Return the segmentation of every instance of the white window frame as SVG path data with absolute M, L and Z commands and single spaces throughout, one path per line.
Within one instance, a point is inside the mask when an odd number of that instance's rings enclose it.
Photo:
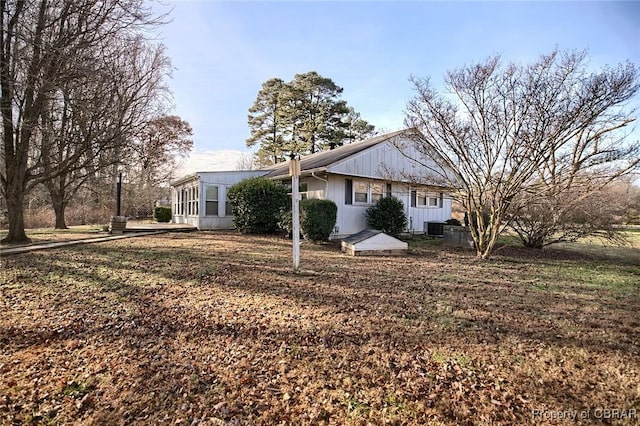
M 385 192 L 386 186 L 384 182 L 369 182 L 370 202 L 371 204 L 375 204 L 381 199 L 385 197 Z
M 374 205 L 380 199 L 385 197 L 386 184 L 382 181 L 372 181 L 353 179 L 352 188 L 352 203 L 355 205 Z M 358 201 L 355 193 L 360 194 L 366 194 L 366 201 Z M 359 185 L 366 185 L 366 192 L 356 191 L 356 190 Z
M 175 188 L 172 189 L 173 213 L 174 215 L 178 215 L 179 214 L 178 209 L 178 204 L 179 206 L 178 199 L 178 190 Z
M 204 186 L 205 206 L 204 215 L 210 217 L 219 217 L 219 207 L 220 189 L 219 185 L 205 184 Z M 215 203 L 216 207 L 215 214 L 210 214 L 208 211 L 208 203 Z M 209 198 L 208 189 L 215 188 L 216 190 L 216 198 Z
M 189 193 L 188 202 L 188 215 L 193 216 L 198 216 L 199 204 L 199 190 L 198 186 L 188 188 L 188 195 Z
M 441 202 L 441 195 L 437 193 L 432 193 L 424 191 L 416 191 L 416 206 L 418 207 L 435 209 L 436 208 L 442 208 L 443 206 Z

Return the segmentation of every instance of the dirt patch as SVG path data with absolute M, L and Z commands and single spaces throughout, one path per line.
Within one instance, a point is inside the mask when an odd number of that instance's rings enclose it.
M 3 259 L 0 314 L 0 422 L 10 424 L 49 423 L 118 424 L 458 424 L 577 424 L 557 417 L 563 412 L 589 413 L 582 423 L 597 421 L 596 409 L 640 410 L 640 295 L 640 268 L 636 264 L 588 262 L 581 258 L 537 258 L 503 250 L 492 261 L 479 261 L 467 252 L 423 245 L 406 257 L 354 258 L 342 255 L 335 245 L 302 245 L 301 274 L 292 274 L 290 241 L 275 237 L 251 237 L 230 233 L 167 234 L 38 252 Z M 613 423 L 628 424 L 636 419 L 609 419 Z

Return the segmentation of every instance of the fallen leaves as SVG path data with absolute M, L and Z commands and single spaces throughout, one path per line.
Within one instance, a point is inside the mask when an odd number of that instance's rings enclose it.
M 416 255 L 399 258 L 350 258 L 329 247 L 303 246 L 303 275 L 291 274 L 289 242 L 273 237 L 244 236 L 233 233 L 197 233 L 185 235 L 165 235 L 41 252 L 7 258 L 0 310 L 0 423 L 179 424 L 509 424 L 530 422 L 532 409 L 547 407 L 555 409 L 600 406 L 627 408 L 639 397 L 640 368 L 637 356 L 640 329 L 637 321 L 638 295 L 602 291 L 594 298 L 588 286 L 569 281 L 561 297 L 552 289 L 530 291 L 532 276 L 546 266 L 535 258 L 524 264 L 511 261 L 477 262 L 465 253 L 430 247 Z

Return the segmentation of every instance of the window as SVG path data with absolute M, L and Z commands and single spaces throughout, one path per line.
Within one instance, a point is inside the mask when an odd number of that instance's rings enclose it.
M 198 187 L 192 187 L 188 189 L 188 215 L 198 215 L 199 193 Z
M 308 183 L 306 182 L 300 182 L 299 185 L 299 193 L 302 200 L 307 199 L 308 197 Z M 289 196 L 291 196 L 293 191 L 292 190 L 292 182 L 287 182 L 282 184 L 287 188 Z
M 382 182 L 378 182 L 358 181 L 356 180 L 352 181 L 348 179 L 345 188 L 348 193 L 345 194 L 345 204 L 350 204 L 352 199 L 353 203 L 364 204 L 373 204 L 385 196 L 385 191 L 386 185 Z M 352 187 L 353 195 L 351 198 L 350 194 L 350 186 Z
M 218 186 L 206 185 L 205 188 L 205 194 L 206 198 L 205 203 L 205 215 L 210 216 L 218 216 Z
M 438 195 L 438 194 L 429 193 L 417 191 L 416 194 L 416 199 L 417 203 L 416 203 L 418 207 L 423 207 L 438 208 L 442 207 L 442 194 Z
M 354 181 L 353 185 L 354 191 L 354 203 L 368 203 L 368 183 L 364 181 Z
M 173 214 L 175 215 L 179 214 L 178 209 L 178 191 L 174 189 L 172 189 L 173 208 Z
M 370 184 L 371 194 L 371 203 L 375 203 L 381 199 L 384 195 L 384 184 L 375 182 Z
M 227 196 L 225 204 L 225 216 L 233 216 L 232 206 Z M 226 189 L 225 193 L 228 193 L 228 191 L 230 187 L 226 187 Z

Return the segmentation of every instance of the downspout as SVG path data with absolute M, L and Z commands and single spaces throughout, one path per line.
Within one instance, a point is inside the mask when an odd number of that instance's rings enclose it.
M 324 195 L 325 199 L 327 198 L 328 194 L 328 180 L 320 177 L 315 174 L 315 172 L 311 172 L 311 176 L 316 179 L 321 181 L 325 183 L 325 193 Z

